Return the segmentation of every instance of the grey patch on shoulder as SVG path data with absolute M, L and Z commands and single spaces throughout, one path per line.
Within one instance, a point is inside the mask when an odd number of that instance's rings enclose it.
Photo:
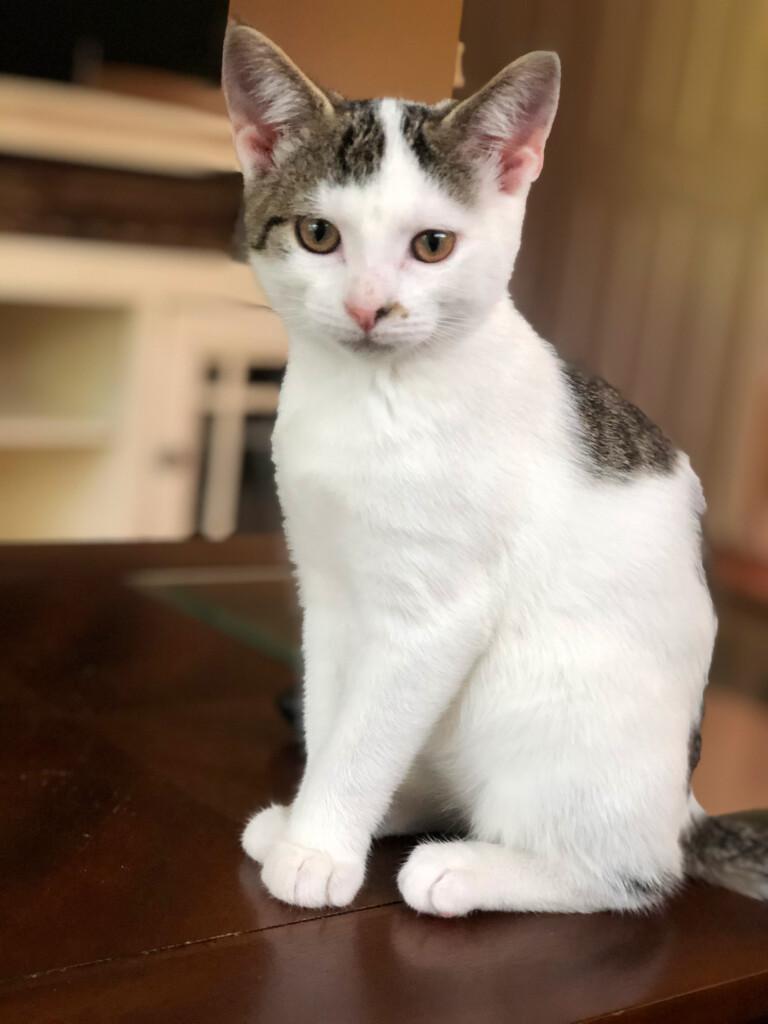
M 285 230 L 272 230 L 289 226 L 296 217 L 312 213 L 309 204 L 312 191 L 323 181 L 341 185 L 351 182 L 361 183 L 376 173 L 381 165 L 385 148 L 385 130 L 380 118 L 378 101 L 370 100 L 349 101 L 330 94 L 335 116 L 312 119 L 291 142 L 291 146 L 279 162 L 279 166 L 259 175 L 245 188 L 245 233 L 248 245 L 255 252 L 289 253 L 293 244 Z
M 672 443 L 648 417 L 602 378 L 589 376 L 577 368 L 563 362 L 562 371 L 576 407 L 580 423 L 582 438 L 587 450 L 590 468 L 595 476 L 624 479 L 641 472 L 664 474 L 672 473 L 677 453 Z
M 450 132 L 439 131 L 445 117 L 455 105 L 457 101 L 447 101 L 436 106 L 407 102 L 403 104 L 401 114 L 401 130 L 404 139 L 411 149 L 423 171 L 434 179 L 456 199 L 461 202 L 470 203 L 476 192 L 476 178 L 473 166 L 467 159 L 462 157 L 460 148 Z

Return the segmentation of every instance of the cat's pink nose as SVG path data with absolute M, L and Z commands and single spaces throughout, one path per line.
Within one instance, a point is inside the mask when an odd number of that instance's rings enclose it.
M 358 305 L 347 301 L 345 308 L 349 316 L 360 326 L 363 331 L 368 332 L 372 329 L 377 321 L 385 314 L 385 310 L 379 308 L 375 308 Z

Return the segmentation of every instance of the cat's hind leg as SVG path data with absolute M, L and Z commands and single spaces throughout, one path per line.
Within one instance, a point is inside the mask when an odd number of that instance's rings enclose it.
M 442 842 L 425 842 L 416 847 L 399 873 L 398 884 L 404 899 L 414 910 L 445 917 L 463 916 L 475 910 L 587 913 L 610 909 L 638 910 L 648 894 L 624 886 L 576 872 L 565 863 L 550 862 L 534 854 L 491 843 L 472 840 Z

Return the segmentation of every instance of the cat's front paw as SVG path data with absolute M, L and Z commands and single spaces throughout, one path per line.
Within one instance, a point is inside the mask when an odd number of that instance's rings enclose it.
M 251 817 L 246 826 L 241 837 L 241 844 L 247 855 L 259 863 L 263 864 L 267 855 L 272 848 L 283 836 L 287 830 L 289 810 L 286 806 L 274 804 L 258 812 Z
M 263 863 L 262 880 L 270 893 L 278 899 L 286 903 L 307 908 L 336 907 L 346 906 L 352 901 L 362 885 L 365 868 L 364 861 L 338 860 L 326 852 L 301 846 L 287 841 L 278 841 L 269 851 Z
M 472 868 L 472 858 L 465 842 L 428 842 L 419 845 L 414 849 L 398 875 L 398 886 L 406 903 L 419 912 L 445 917 L 465 916 L 477 907 L 477 880 Z

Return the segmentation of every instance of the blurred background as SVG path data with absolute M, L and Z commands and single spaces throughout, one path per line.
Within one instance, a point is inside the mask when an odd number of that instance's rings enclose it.
M 280 519 L 272 482 L 269 441 L 286 349 L 283 328 L 239 254 L 237 225 L 241 188 L 218 82 L 227 0 L 144 0 L 126 4 L 77 0 L 59 4 L 5 0 L 0 37 L 0 543 L 11 562 L 28 546 L 89 542 L 76 557 L 87 559 L 96 542 L 182 542 L 197 536 L 221 542 L 191 580 L 194 544 L 175 548 L 172 570 L 143 576 L 143 583 L 200 616 L 293 658 L 297 619 L 289 581 L 257 592 L 238 567 L 247 536 L 279 535 Z M 231 12 L 275 38 L 315 79 L 351 96 L 394 94 L 427 101 L 472 92 L 508 61 L 529 49 L 556 48 L 564 63 L 563 96 L 543 175 L 533 192 L 513 292 L 523 313 L 566 356 L 600 373 L 646 410 L 689 453 L 708 493 L 710 566 L 722 622 L 707 723 L 713 755 L 705 757 L 697 779 L 712 811 L 768 801 L 768 404 L 768 0 L 463 0 L 394 0 L 371 6 L 347 0 L 232 0 Z

